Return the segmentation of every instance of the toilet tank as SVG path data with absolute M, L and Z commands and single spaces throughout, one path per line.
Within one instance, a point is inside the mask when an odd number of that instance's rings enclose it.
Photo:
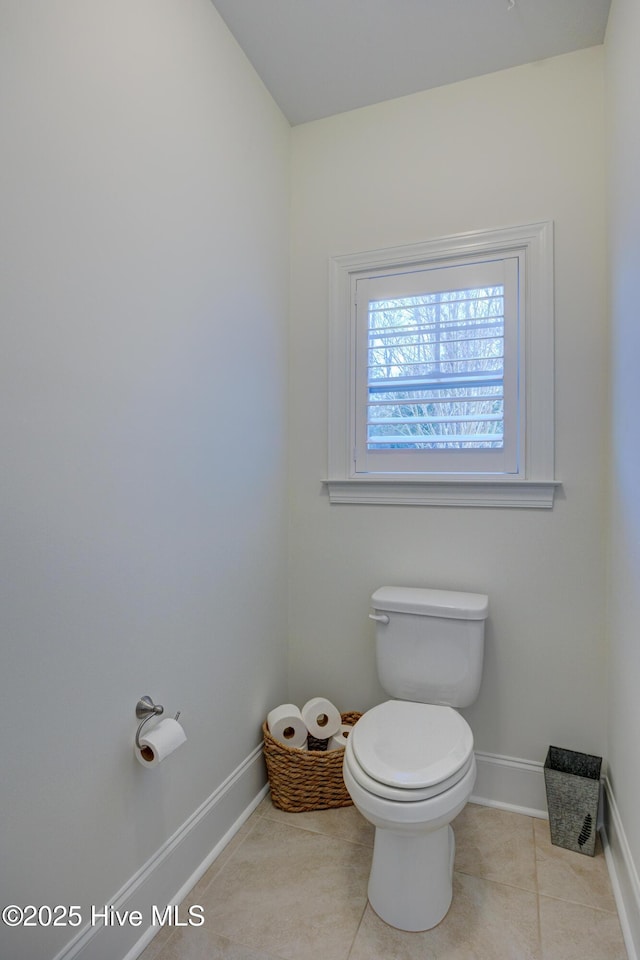
M 377 667 L 381 686 L 392 698 L 457 707 L 466 707 L 475 701 L 480 687 L 484 649 L 484 631 L 488 610 L 488 599 L 486 595 L 442 590 L 386 586 L 376 590 L 371 599 L 373 611 L 370 615 L 375 622 Z

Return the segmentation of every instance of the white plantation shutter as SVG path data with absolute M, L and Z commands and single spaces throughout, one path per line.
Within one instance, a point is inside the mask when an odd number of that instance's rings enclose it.
M 357 277 L 355 285 L 355 427 L 354 458 L 356 475 L 402 473 L 463 474 L 514 474 L 518 471 L 522 376 L 519 372 L 519 284 L 522 267 L 518 256 Z

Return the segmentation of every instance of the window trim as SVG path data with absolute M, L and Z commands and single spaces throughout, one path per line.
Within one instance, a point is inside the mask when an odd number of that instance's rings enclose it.
M 325 482 L 331 503 L 396 503 L 424 505 L 464 504 L 478 506 L 552 507 L 557 482 L 554 478 L 554 376 L 553 221 L 485 231 L 476 231 L 421 243 L 334 257 L 330 261 L 329 424 L 329 476 Z M 354 414 L 354 384 L 355 327 L 352 316 L 352 292 L 356 277 L 372 270 L 423 264 L 431 266 L 456 258 L 468 261 L 489 255 L 506 256 L 522 253 L 527 264 L 524 294 L 524 398 L 525 434 L 523 448 L 526 467 L 520 477 L 504 475 L 488 477 L 470 475 L 444 478 L 435 474 L 411 475 L 353 476 L 351 420 Z

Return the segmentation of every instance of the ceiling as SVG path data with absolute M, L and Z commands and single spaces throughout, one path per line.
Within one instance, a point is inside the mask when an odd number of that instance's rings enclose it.
M 603 43 L 611 0 L 212 0 L 215 6 L 292 126 L 377 102 Z

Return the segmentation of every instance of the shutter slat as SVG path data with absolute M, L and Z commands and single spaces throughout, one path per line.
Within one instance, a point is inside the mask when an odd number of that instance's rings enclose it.
M 504 324 L 503 315 L 489 317 L 448 320 L 442 320 L 425 323 L 397 326 L 371 327 L 369 331 L 369 339 L 397 338 L 401 340 L 413 336 L 421 335 L 426 332 L 445 328 L 444 332 L 448 334 L 459 330 L 468 329 L 474 330 L 489 327 L 503 328 Z
M 503 299 L 503 293 L 486 294 L 475 297 L 453 297 L 452 292 L 444 292 L 440 294 L 432 294 L 421 296 L 383 300 L 372 300 L 369 304 L 369 314 L 400 312 L 409 312 L 415 310 L 453 308 L 458 308 L 465 304 L 480 304 Z
M 443 365 L 457 365 L 464 364 L 468 366 L 478 360 L 484 360 L 487 367 L 486 373 L 495 373 L 497 368 L 489 369 L 488 364 L 503 360 L 505 355 L 501 354 L 490 358 L 466 358 L 462 360 L 446 359 L 438 361 L 418 361 L 394 364 L 390 363 L 384 364 L 369 365 L 367 369 L 376 370 L 386 367 L 395 367 L 402 370 L 417 367 L 426 367 L 431 368 L 429 373 L 422 373 L 423 378 L 431 380 L 438 373 L 445 379 L 464 374 L 464 371 L 456 370 L 450 371 L 443 369 Z M 384 377 L 388 381 L 402 381 L 403 375 Z M 378 378 L 374 377 L 369 385 L 374 386 Z M 483 371 L 473 370 L 474 374 L 482 375 Z M 415 374 L 412 379 L 417 379 Z
M 459 415 L 448 417 L 396 417 L 372 418 L 367 421 L 368 426 L 383 426 L 391 424 L 405 424 L 408 426 L 419 424 L 462 423 L 489 422 L 501 422 L 503 418 L 501 414 L 478 414 L 476 415 Z
M 443 445 L 447 444 L 453 447 L 482 443 L 503 444 L 503 433 L 497 434 L 449 434 L 409 436 L 403 435 L 380 437 L 369 437 L 368 446 L 374 448 L 378 448 L 402 445 L 409 447 L 414 447 L 422 445 Z
M 418 379 L 414 377 L 380 378 L 370 382 L 368 387 L 370 395 L 381 392 L 407 392 L 429 390 L 443 390 L 449 386 L 454 389 L 494 386 L 502 387 L 503 381 L 502 376 L 496 376 L 495 370 L 482 375 L 472 376 L 467 373 L 452 373 L 438 377 Z
M 472 405 L 486 403 L 503 403 L 503 397 L 501 392 L 500 394 L 476 396 L 470 397 L 449 395 L 444 397 L 428 397 L 423 400 L 417 399 L 404 399 L 382 400 L 377 398 L 368 404 L 369 407 L 422 407 L 427 405 L 442 404 L 468 404 Z

